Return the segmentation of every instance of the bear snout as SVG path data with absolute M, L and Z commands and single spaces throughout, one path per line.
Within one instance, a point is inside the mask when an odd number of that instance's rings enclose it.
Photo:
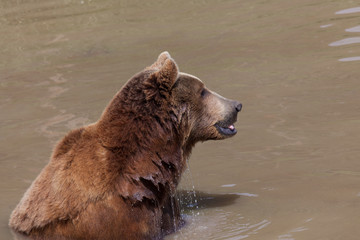
M 242 104 L 238 102 L 235 103 L 235 108 L 237 112 L 240 112 L 242 108 Z
M 238 112 L 240 112 L 242 108 L 242 104 L 240 102 L 233 100 L 226 99 L 224 98 L 227 102 L 228 110 L 226 113 L 225 117 L 214 125 L 218 131 L 222 136 L 226 136 L 229 137 L 234 135 L 238 132 L 237 131 L 235 127 L 234 124 L 237 120 L 237 116 Z

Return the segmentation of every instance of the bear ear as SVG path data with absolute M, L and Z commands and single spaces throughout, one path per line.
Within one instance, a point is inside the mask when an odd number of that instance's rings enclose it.
M 157 73 L 158 77 L 158 82 L 169 90 L 170 89 L 171 89 L 177 78 L 178 74 L 178 69 L 177 65 L 173 59 L 169 58 L 167 59 L 166 59 L 164 63 L 158 71 Z
M 151 66 L 147 68 L 150 69 L 156 69 L 156 70 L 160 69 L 163 64 L 164 64 L 167 59 L 171 58 L 170 54 L 166 51 L 165 51 L 161 53 L 158 57 L 157 61 L 151 65 Z
M 164 92 L 169 92 L 177 79 L 178 73 L 178 68 L 176 63 L 171 57 L 168 52 L 162 52 L 159 56 L 157 61 L 152 65 L 146 69 L 152 72 L 149 78 L 144 81 L 144 86 L 145 84 L 147 98 L 151 98 L 155 94 L 160 91 L 162 95 L 168 95 Z

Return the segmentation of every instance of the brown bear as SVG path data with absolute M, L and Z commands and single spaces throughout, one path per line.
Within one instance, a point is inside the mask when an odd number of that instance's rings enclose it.
M 164 51 L 156 62 L 131 78 L 120 90 L 110 102 L 96 123 L 71 131 L 57 144 L 50 161 L 31 185 L 11 215 L 9 224 L 11 228 L 33 239 L 81 239 L 88 240 L 127 239 L 131 240 L 142 239 L 162 239 L 164 235 L 175 230 L 182 224 L 178 204 L 174 197 L 175 191 L 192 149 L 196 142 L 214 139 L 223 139 L 237 134 L 233 125 L 242 106 L 239 102 L 227 99 L 207 89 L 201 80 L 191 75 L 179 72 L 175 61 Z

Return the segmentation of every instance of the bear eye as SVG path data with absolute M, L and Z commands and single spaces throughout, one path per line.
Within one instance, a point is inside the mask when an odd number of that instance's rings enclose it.
M 208 91 L 204 88 L 203 88 L 201 92 L 201 97 L 204 97 L 206 95 Z

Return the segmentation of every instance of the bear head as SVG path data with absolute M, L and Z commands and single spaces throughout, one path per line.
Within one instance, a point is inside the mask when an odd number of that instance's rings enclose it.
M 227 99 L 208 89 L 200 79 L 189 74 L 179 72 L 177 65 L 168 52 L 162 52 L 156 62 L 131 78 L 116 95 L 105 110 L 99 122 L 101 137 L 104 146 L 121 148 L 130 142 L 138 145 L 133 149 L 127 149 L 127 151 L 134 152 L 144 149 L 146 150 L 160 148 L 172 141 L 177 145 L 181 145 L 182 149 L 188 154 L 197 141 L 218 140 L 234 136 L 237 132 L 233 124 L 237 121 L 237 113 L 242 109 L 242 104 L 237 101 Z

